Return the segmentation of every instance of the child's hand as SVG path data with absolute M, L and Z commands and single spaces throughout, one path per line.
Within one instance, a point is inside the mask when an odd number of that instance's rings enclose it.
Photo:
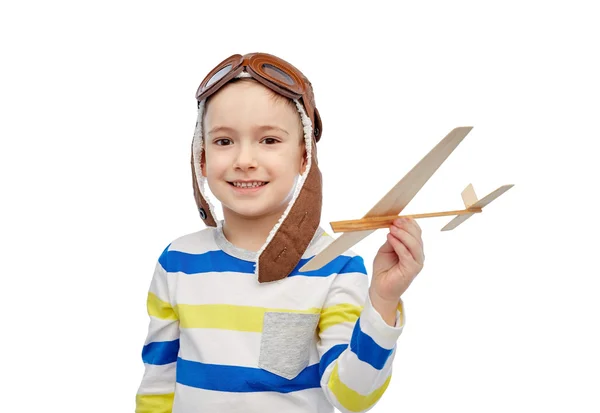
M 414 219 L 400 218 L 395 220 L 388 233 L 386 242 L 380 248 L 373 262 L 373 275 L 369 291 L 370 297 L 374 307 L 390 325 L 394 325 L 395 321 L 396 311 L 400 297 L 406 290 L 416 276 L 423 269 L 424 259 L 423 242 L 421 236 L 421 229 Z

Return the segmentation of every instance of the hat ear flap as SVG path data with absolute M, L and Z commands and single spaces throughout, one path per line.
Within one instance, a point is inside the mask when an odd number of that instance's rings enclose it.
M 315 151 L 312 151 L 312 164 L 302 188 L 295 202 L 279 228 L 273 238 L 259 256 L 258 266 L 259 270 L 258 275 L 259 282 L 269 282 L 286 278 L 296 267 L 312 240 L 320 224 L 322 203 L 322 176 L 317 164 Z
M 204 222 L 206 226 L 213 227 L 217 227 L 216 221 L 212 214 L 211 209 L 208 203 L 202 194 L 198 185 L 197 178 L 203 172 L 199 163 L 194 162 L 194 151 L 192 146 L 191 164 L 192 170 L 193 190 L 194 196 L 199 213 L 201 218 Z M 203 152 L 200 159 L 204 159 L 204 154 Z

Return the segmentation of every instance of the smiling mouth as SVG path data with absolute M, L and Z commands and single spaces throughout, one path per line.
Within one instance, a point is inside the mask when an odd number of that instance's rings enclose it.
M 258 188 L 266 185 L 268 182 L 261 181 L 243 182 L 238 182 L 234 181 L 232 182 L 227 182 L 231 185 L 237 188 L 242 188 L 242 189 L 246 188 L 250 189 L 254 188 Z

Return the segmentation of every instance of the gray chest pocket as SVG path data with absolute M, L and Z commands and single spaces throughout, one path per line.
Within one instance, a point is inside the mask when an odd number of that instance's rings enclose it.
M 258 367 L 288 379 L 293 379 L 309 364 L 310 347 L 320 316 L 319 314 L 307 314 L 276 312 L 265 312 Z

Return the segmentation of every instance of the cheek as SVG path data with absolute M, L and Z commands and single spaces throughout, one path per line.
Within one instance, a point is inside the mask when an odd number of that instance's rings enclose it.
M 207 178 L 214 177 L 218 175 L 222 174 L 227 167 L 228 163 L 226 157 L 221 154 L 217 154 L 213 153 L 209 150 L 210 151 L 205 152 L 204 162 L 204 170 L 206 173 Z
M 276 157 L 272 157 L 263 165 L 270 165 L 270 169 L 274 172 L 281 176 L 287 176 L 294 177 L 297 175 L 302 173 L 302 158 L 300 154 L 293 152 L 288 152 L 280 154 Z
M 225 169 L 223 165 L 217 162 L 210 162 L 210 161 L 206 163 L 205 167 L 207 175 L 207 177 L 214 177 L 219 175 L 223 173 Z

